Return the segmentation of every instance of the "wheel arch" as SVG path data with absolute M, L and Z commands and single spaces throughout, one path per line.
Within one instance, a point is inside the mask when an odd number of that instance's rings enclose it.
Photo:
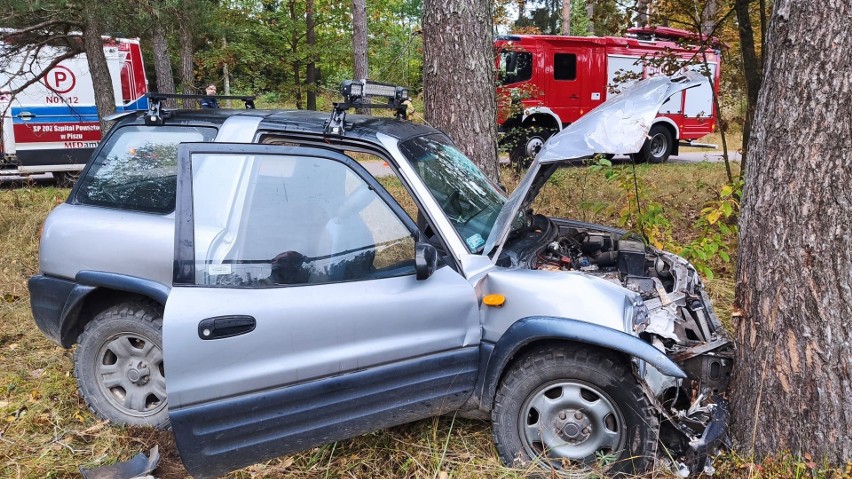
M 75 344 L 78 337 L 88 323 L 100 312 L 110 307 L 123 302 L 142 301 L 152 301 L 164 307 L 170 288 L 155 281 L 121 274 L 92 271 L 80 271 L 75 278 L 77 285 L 69 296 L 62 311 L 60 319 L 59 337 L 60 343 L 63 347 L 68 348 Z
M 555 129 L 557 132 L 562 130 L 562 123 L 560 118 L 550 108 L 544 107 L 533 107 L 531 108 L 525 109 L 519 126 L 527 128 L 528 127 L 537 126 Z
M 557 343 L 566 345 L 591 346 L 615 353 L 626 358 L 636 358 L 644 361 L 658 369 L 661 373 L 678 378 L 686 378 L 684 371 L 661 351 L 637 337 L 599 325 L 567 318 L 537 316 L 524 318 L 514 323 L 501 337 L 494 346 L 485 363 L 480 382 L 475 389 L 476 394 L 480 399 L 480 409 L 490 411 L 493 407 L 493 403 L 497 388 L 504 374 L 518 358 L 532 349 L 547 344 Z

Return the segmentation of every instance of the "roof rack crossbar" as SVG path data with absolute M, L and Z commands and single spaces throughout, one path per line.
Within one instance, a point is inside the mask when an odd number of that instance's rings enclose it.
M 170 112 L 166 111 L 162 108 L 162 102 L 168 99 L 195 99 L 199 100 L 211 97 L 210 95 L 190 94 L 176 94 L 152 92 L 147 92 L 145 95 L 148 100 L 149 105 L 145 120 L 148 125 L 162 125 L 165 118 L 170 117 Z M 238 95 L 230 95 L 218 96 L 214 96 L 218 100 L 239 100 L 243 101 L 246 109 L 255 109 L 254 96 Z

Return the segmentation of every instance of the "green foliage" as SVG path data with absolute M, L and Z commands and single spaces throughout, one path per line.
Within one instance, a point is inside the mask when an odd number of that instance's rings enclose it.
M 520 12 L 519 16 L 514 25 L 514 30 L 528 32 L 532 31 L 543 34 L 561 34 L 562 4 L 561 0 L 533 0 L 526 3 L 528 11 Z M 587 14 L 585 0 L 570 0 L 571 4 L 570 35 L 587 36 L 592 33 L 592 24 Z
M 710 202 L 702 209 L 693 227 L 700 232 L 700 236 L 684 246 L 678 254 L 691 261 L 698 271 L 710 279 L 714 278 L 711 266 L 714 260 L 718 259 L 725 263 L 730 262 L 738 232 L 737 220 L 739 209 L 739 199 L 742 193 L 743 181 L 739 180 L 734 183 L 723 186 L 718 199 Z
M 707 202 L 692 225 L 694 235 L 692 239 L 684 244 L 674 240 L 673 226 L 665 207 L 648 190 L 643 179 L 637 177 L 635 170 L 629 166 L 613 166 L 611 161 L 600 156 L 589 163 L 588 170 L 601 175 L 610 183 L 616 185 L 620 194 L 617 200 L 609 204 L 598 202 L 581 202 L 581 206 L 585 211 L 596 214 L 606 208 L 617 209 L 619 226 L 639 234 L 650 244 L 658 248 L 674 251 L 691 262 L 704 277 L 711 279 L 715 277 L 713 268 L 721 263 L 729 263 L 734 253 L 738 231 L 736 223 L 743 181 L 724 185 L 718 194 L 718 198 Z
M 219 26 L 199 51 L 196 58 L 198 76 L 209 79 L 221 78 L 223 65 L 228 65 L 232 78 L 231 84 L 233 92 L 272 96 L 278 105 L 299 106 L 296 101 L 307 93 L 306 68 L 309 61 L 314 61 L 319 72 L 317 92 L 335 95 L 341 80 L 353 78 L 352 24 L 350 4 L 326 0 L 314 0 L 314 10 L 316 43 L 312 48 L 307 42 L 306 4 L 304 0 L 261 1 L 235 0 L 219 8 L 216 17 Z M 422 43 L 419 33 L 420 0 L 388 0 L 370 4 L 368 9 L 369 37 L 368 48 L 371 79 L 410 86 L 416 91 L 421 87 Z

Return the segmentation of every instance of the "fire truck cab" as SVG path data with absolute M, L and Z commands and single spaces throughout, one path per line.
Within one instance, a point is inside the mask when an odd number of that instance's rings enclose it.
M 0 108 L 0 175 L 13 175 L 24 176 L 49 172 L 64 186 L 69 186 L 77 177 L 101 139 L 101 133 L 92 80 L 86 55 L 82 53 L 56 64 L 37 81 L 32 80 L 49 67 L 53 59 L 65 52 L 59 48 L 50 46 L 33 46 L 14 50 L 5 61 L 4 68 L 0 70 Z M 139 39 L 112 38 L 104 37 L 104 52 L 112 82 L 117 111 L 143 110 L 147 108 L 147 85 Z M 0 41 L 0 52 L 13 49 Z M 20 89 L 16 95 L 9 93 Z
M 498 119 L 503 137 L 502 142 L 509 150 L 512 161 L 522 163 L 532 158 L 550 136 L 578 119 L 635 80 L 668 73 L 679 68 L 688 68 L 704 72 L 709 77 L 706 84 L 675 94 L 664 104 L 649 133 L 648 138 L 640 152 L 627 152 L 638 162 L 664 163 L 673 154 L 677 154 L 680 142 L 702 147 L 694 141 L 716 130 L 714 92 L 718 92 L 721 56 L 718 50 L 687 45 L 686 42 L 703 43 L 696 35 L 687 31 L 660 27 L 629 28 L 627 37 L 586 37 L 543 35 L 512 35 L 499 37 L 495 42 L 496 64 L 498 75 Z

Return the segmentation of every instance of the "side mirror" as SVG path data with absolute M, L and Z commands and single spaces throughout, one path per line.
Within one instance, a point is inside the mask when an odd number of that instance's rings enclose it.
M 431 244 L 423 242 L 417 242 L 415 248 L 415 264 L 416 280 L 426 280 L 433 274 L 437 266 L 437 249 Z

